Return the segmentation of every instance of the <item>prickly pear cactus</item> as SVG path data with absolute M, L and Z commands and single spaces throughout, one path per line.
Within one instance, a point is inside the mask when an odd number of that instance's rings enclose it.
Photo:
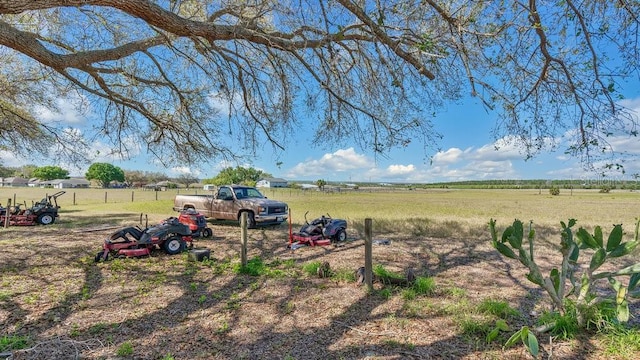
M 623 241 L 624 232 L 621 225 L 615 225 L 605 242 L 601 227 L 597 226 L 592 235 L 582 227 L 574 234 L 572 229 L 578 221 L 570 219 L 568 223 L 561 222 L 562 229 L 559 250 L 562 255 L 562 261 L 560 265 L 551 269 L 548 276 L 543 275 L 534 257 L 534 242 L 535 232 L 531 221 L 525 238 L 524 224 L 519 220 L 515 220 L 499 237 L 496 228 L 496 221 L 492 218 L 489 223 L 493 247 L 506 257 L 518 260 L 530 270 L 527 277 L 530 281 L 542 287 L 551 298 L 555 308 L 563 315 L 566 311 L 564 299 L 571 296 L 578 308 L 577 318 L 580 326 L 585 326 L 584 314 L 580 314 L 580 309 L 586 309 L 601 302 L 611 302 L 615 304 L 618 321 L 625 322 L 629 320 L 628 296 L 640 297 L 640 263 L 635 264 L 616 271 L 597 271 L 608 260 L 628 255 L 639 245 L 638 230 L 640 226 L 640 219 L 636 224 L 634 240 Z M 607 280 L 613 292 L 608 298 L 595 293 L 595 282 Z M 589 266 L 580 266 L 580 254 L 588 258 Z

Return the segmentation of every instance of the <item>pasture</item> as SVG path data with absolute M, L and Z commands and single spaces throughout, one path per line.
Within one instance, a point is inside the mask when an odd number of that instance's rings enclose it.
M 556 266 L 559 222 L 574 218 L 588 230 L 600 224 L 607 235 L 613 224 L 621 224 L 630 239 L 640 210 L 640 192 L 619 191 L 603 194 L 595 190 L 562 190 L 558 197 L 541 190 L 463 190 L 447 189 L 339 192 L 328 193 L 283 189 L 265 190 L 265 196 L 289 203 L 294 231 L 304 223 L 304 213 L 311 219 L 324 214 L 348 220 L 350 242 L 341 247 L 302 248 L 292 252 L 287 249 L 288 225 L 249 230 L 250 271 L 239 268 L 240 230 L 236 224 L 212 224 L 214 238 L 198 240 L 196 246 L 212 249 L 211 261 L 191 262 L 185 254 L 170 257 L 157 250 L 151 257 L 94 263 L 93 257 L 114 227 L 137 224 L 141 214 L 147 214 L 150 224 L 176 214 L 171 210 L 174 191 L 159 192 L 124 189 L 70 189 L 59 199 L 60 217 L 52 226 L 0 228 L 0 332 L 0 350 L 23 348 L 12 355 L 14 359 L 371 359 L 517 359 L 530 357 L 522 346 L 502 348 L 507 337 L 523 325 L 535 325 L 537 317 L 550 307 L 545 295 L 525 278 L 526 272 L 518 262 L 503 258 L 490 246 L 489 219 L 497 219 L 499 228 L 508 225 L 515 219 L 532 220 L 537 233 L 537 254 L 545 267 Z M 543 356 L 558 359 L 634 359 L 640 356 L 640 334 L 637 327 L 638 303 L 632 302 L 632 326 L 616 337 L 596 331 L 565 340 L 540 335 Z M 430 284 L 423 290 L 376 284 L 372 293 L 355 283 L 355 270 L 364 264 L 363 219 L 373 218 L 373 238 L 389 240 L 391 245 L 373 246 L 373 264 L 400 275 L 410 268 Z M 0 188 L 0 201 L 4 206 L 9 198 L 30 204 L 55 191 L 48 189 Z M 486 336 L 502 318 L 510 328 L 488 343 Z M 314 269 L 325 260 L 331 265 L 332 277 L 318 278 Z

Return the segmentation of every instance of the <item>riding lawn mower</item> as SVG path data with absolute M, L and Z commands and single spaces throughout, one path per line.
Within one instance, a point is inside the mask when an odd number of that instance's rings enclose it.
M 326 246 L 332 244 L 336 245 L 347 240 L 347 236 L 346 232 L 347 224 L 346 220 L 333 218 L 328 214 L 315 219 L 310 222 L 306 219 L 308 211 L 305 215 L 305 225 L 302 226 L 299 232 L 295 232 L 291 234 L 290 244 L 287 246 L 292 249 L 296 249 L 302 246 Z
M 152 250 L 159 248 L 163 249 L 167 254 L 172 255 L 178 254 L 184 251 L 188 247 L 193 247 L 193 240 L 192 233 L 188 225 L 182 223 L 174 216 L 164 220 L 159 224 L 144 228 L 137 226 L 125 227 L 111 234 L 103 243 L 103 250 L 97 253 L 95 257 L 96 262 L 102 260 L 106 261 L 110 257 L 137 257 L 150 255 Z
M 189 226 L 193 236 L 196 237 L 209 238 L 213 236 L 213 232 L 211 228 L 207 227 L 207 224 L 205 216 L 201 214 L 196 210 L 191 208 L 181 211 L 178 218 L 179 222 Z
M 8 217 L 8 224 L 12 226 L 31 226 L 39 224 L 46 225 L 53 224 L 58 216 L 58 212 L 60 208 L 57 203 L 57 198 L 65 194 L 65 191 L 60 191 L 48 196 L 30 206 L 28 209 L 25 202 L 25 209 L 21 208 L 22 204 L 17 204 L 14 206 L 10 206 L 7 208 L 0 206 L 0 226 L 4 225 Z

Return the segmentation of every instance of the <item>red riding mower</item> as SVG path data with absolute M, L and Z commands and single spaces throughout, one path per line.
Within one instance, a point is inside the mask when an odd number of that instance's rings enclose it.
M 300 231 L 292 233 L 290 244 L 287 246 L 293 250 L 303 246 L 326 246 L 332 244 L 336 245 L 347 240 L 347 236 L 346 232 L 347 224 L 346 220 L 340 219 L 334 219 L 329 215 L 323 215 L 319 218 L 315 219 L 309 223 L 306 219 L 308 211 L 305 215 L 305 225 L 301 227 Z
M 0 206 L 0 226 L 4 225 L 7 217 L 8 217 L 8 224 L 12 226 L 31 226 L 39 224 L 46 225 L 53 224 L 58 216 L 58 212 L 60 208 L 57 203 L 57 198 L 66 193 L 64 191 L 60 191 L 48 196 L 33 204 L 30 208 L 26 208 L 26 203 L 24 204 L 26 209 L 21 208 L 22 204 L 17 204 L 14 206 L 10 206 L 8 209 Z
M 193 240 L 191 231 L 188 225 L 180 223 L 178 219 L 173 217 L 164 220 L 159 224 L 143 229 L 139 226 L 127 227 L 115 232 L 104 241 L 103 250 L 97 253 L 95 257 L 95 261 L 108 260 L 109 256 L 116 257 L 137 257 L 150 255 L 152 250 L 158 247 L 164 250 L 167 254 L 172 255 L 183 252 L 189 243 L 189 247 L 193 246 L 192 242 Z
M 205 216 L 201 214 L 194 209 L 190 208 L 184 210 L 180 212 L 178 219 L 180 223 L 187 225 L 190 229 L 194 237 L 210 238 L 214 234 L 211 228 L 207 227 L 207 224 Z

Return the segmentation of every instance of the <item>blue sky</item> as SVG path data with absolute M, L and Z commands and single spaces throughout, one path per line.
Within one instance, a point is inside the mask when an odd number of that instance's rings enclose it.
M 443 135 L 443 139 L 426 150 L 422 144 L 411 144 L 408 148 L 396 149 L 384 157 L 376 157 L 371 153 L 355 147 L 346 146 L 331 148 L 330 144 L 321 148 L 308 147 L 303 141 L 287 145 L 287 150 L 278 157 L 267 147 L 252 162 L 240 163 L 213 162 L 200 169 L 191 168 L 187 166 L 168 168 L 156 163 L 143 154 L 139 154 L 128 160 L 101 157 L 97 156 L 93 162 L 108 162 L 127 170 L 138 170 L 164 173 L 173 178 L 185 173 L 190 173 L 201 179 L 213 177 L 225 166 L 251 166 L 283 179 L 314 182 L 319 179 L 342 182 L 425 183 L 473 180 L 528 179 L 583 179 L 588 182 L 601 179 L 600 174 L 584 172 L 579 159 L 565 156 L 561 148 L 556 152 L 545 152 L 525 162 L 525 156 L 517 146 L 502 139 L 494 140 L 491 135 L 496 117 L 496 113 L 488 113 L 471 98 L 461 104 L 449 106 L 438 113 L 434 121 L 435 128 Z M 91 113 L 78 114 L 73 107 L 74 99 L 61 99 L 59 113 L 53 113 L 47 109 L 39 109 L 41 120 L 46 121 L 57 121 L 73 128 L 84 128 Z M 0 162 L 5 166 L 19 166 L 27 164 L 44 165 L 58 165 L 70 171 L 72 176 L 83 176 L 86 169 L 63 164 L 54 164 L 40 158 L 18 158 L 12 152 L 0 152 Z M 640 157 L 640 142 L 638 138 L 623 137 L 610 139 L 616 149 L 623 149 Z M 613 180 L 635 180 L 632 175 L 640 173 L 640 161 L 636 160 L 625 164 L 626 174 L 612 173 L 606 179 Z M 633 87 L 625 93 L 626 99 L 622 104 L 640 114 L 640 87 Z M 95 153 L 106 154 L 109 148 L 98 141 L 93 144 Z M 500 149 L 495 151 L 497 143 Z

